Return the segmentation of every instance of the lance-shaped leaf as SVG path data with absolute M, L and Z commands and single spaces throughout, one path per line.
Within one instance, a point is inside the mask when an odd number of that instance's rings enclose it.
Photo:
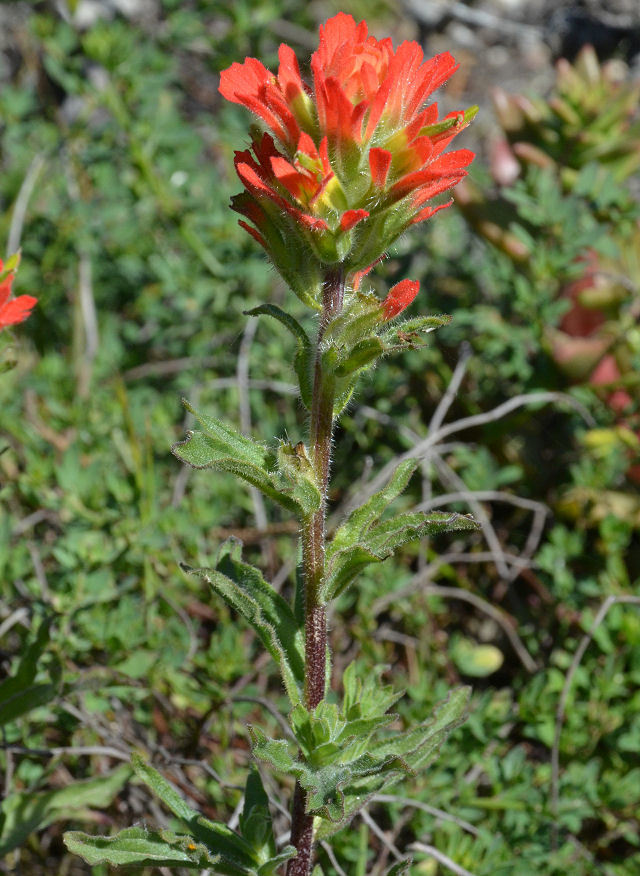
M 410 459 L 399 464 L 383 489 L 373 495 L 362 505 L 354 510 L 341 525 L 337 530 L 327 549 L 327 558 L 330 559 L 335 552 L 345 547 L 349 547 L 359 542 L 370 526 L 378 520 L 384 511 L 406 488 L 418 464 L 417 460 Z
M 303 402 L 307 409 L 311 408 L 312 388 L 312 376 L 314 352 L 309 337 L 298 321 L 290 314 L 273 304 L 264 304 L 243 313 L 250 316 L 268 315 L 276 319 L 288 329 L 297 342 L 297 349 L 294 360 L 294 367 L 298 378 L 301 396 Z
M 293 846 L 286 846 L 280 853 L 276 853 L 276 846 L 268 803 L 268 799 L 259 774 L 255 768 L 251 768 L 246 782 L 243 811 L 239 820 L 240 831 L 243 837 L 254 850 L 256 857 L 261 863 L 258 869 L 258 876 L 271 876 L 276 873 L 279 867 L 297 853 Z
M 69 851 L 81 857 L 91 866 L 108 864 L 116 867 L 126 865 L 137 867 L 180 867 L 191 870 L 201 870 L 208 867 L 215 867 L 215 872 L 227 876 L 239 876 L 250 873 L 250 869 L 225 866 L 220 856 L 211 854 L 202 844 L 195 842 L 192 837 L 176 835 L 168 831 L 148 831 L 142 827 L 132 827 L 121 831 L 112 837 L 102 836 L 94 836 L 75 831 L 69 831 L 64 834 L 64 842 Z
M 241 561 L 241 543 L 236 538 L 231 538 L 221 546 L 216 569 L 194 569 L 183 567 L 187 571 L 203 578 L 226 603 L 243 616 L 255 630 L 266 648 L 279 665 L 286 691 L 293 705 L 301 701 L 301 692 L 304 682 L 304 652 L 303 631 L 287 602 L 266 582 L 258 569 Z
M 109 775 L 84 781 L 75 782 L 64 788 L 40 792 L 22 792 L 10 793 L 3 802 L 0 820 L 0 856 L 4 857 L 13 849 L 22 845 L 32 831 L 44 828 L 56 820 L 74 818 L 83 820 L 91 817 L 90 809 L 108 807 L 132 774 L 128 765 L 123 765 Z
M 49 668 L 50 682 L 34 683 L 38 672 L 40 660 L 48 643 L 50 628 L 53 618 L 41 622 L 34 640 L 26 649 L 19 662 L 14 674 L 0 682 L 0 726 L 9 723 L 27 712 L 52 700 L 58 693 L 61 673 L 59 663 L 53 662 Z
M 276 464 L 276 457 L 266 447 L 240 434 L 231 427 L 212 417 L 198 413 L 183 399 L 184 406 L 194 415 L 202 427 L 202 431 L 189 431 L 184 441 L 175 443 L 171 448 L 172 453 L 182 461 L 194 468 L 212 468 L 231 473 L 255 487 L 267 496 L 294 513 L 304 515 L 304 510 L 286 488 L 282 489 L 279 484 L 277 475 L 274 471 Z
M 138 754 L 134 753 L 132 757 L 132 764 L 136 774 L 168 808 L 172 813 L 187 825 L 193 838 L 204 845 L 209 852 L 219 855 L 224 862 L 234 866 L 251 868 L 257 861 L 252 846 L 242 837 L 224 824 L 211 821 L 189 806 L 175 788 L 155 769 Z
M 327 569 L 322 594 L 323 601 L 328 601 L 340 595 L 367 565 L 383 561 L 394 554 L 397 549 L 407 543 L 423 537 L 448 531 L 477 529 L 477 524 L 472 518 L 455 513 L 433 512 L 411 512 L 398 515 L 380 522 L 380 517 L 389 505 L 406 487 L 418 463 L 413 459 L 400 464 L 385 487 L 352 513 L 336 532 L 327 550 Z
M 466 719 L 470 688 L 464 687 L 452 691 L 446 701 L 437 707 L 432 718 L 417 728 L 382 739 L 374 738 L 375 756 L 382 759 L 395 757 L 395 763 L 402 764 L 402 768 L 387 770 L 381 773 L 367 776 L 354 776 L 353 781 L 342 789 L 344 797 L 344 815 L 339 822 L 324 821 L 318 826 L 317 839 L 326 839 L 344 827 L 361 808 L 366 805 L 373 795 L 398 783 L 408 771 L 413 772 L 426 767 L 437 755 L 448 735 Z

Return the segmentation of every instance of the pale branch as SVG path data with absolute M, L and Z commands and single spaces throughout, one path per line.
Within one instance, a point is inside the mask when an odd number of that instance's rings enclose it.
M 473 873 L 455 862 L 448 856 L 433 846 L 420 842 L 416 842 L 409 846 L 409 851 L 415 851 L 430 855 L 445 867 L 458 876 L 474 876 Z

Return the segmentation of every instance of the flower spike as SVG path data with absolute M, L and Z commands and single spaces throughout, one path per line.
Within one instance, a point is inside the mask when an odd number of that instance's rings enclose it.
M 315 263 L 314 274 L 323 274 L 329 266 L 340 264 L 355 289 L 357 275 L 379 259 L 403 231 L 449 205 L 427 203 L 455 186 L 465 175 L 474 154 L 467 149 L 445 152 L 452 140 L 469 124 L 477 110 L 455 111 L 439 121 L 437 104 L 426 101 L 459 67 L 448 51 L 426 61 L 417 42 L 404 41 L 395 49 L 390 39 L 378 40 L 369 34 L 366 22 L 357 23 L 351 15 L 338 13 L 319 28 L 319 44 L 311 59 L 312 87 L 303 82 L 297 57 L 285 43 L 279 49 L 279 68 L 276 76 L 257 60 L 248 57 L 242 64 L 234 63 L 220 75 L 220 93 L 230 101 L 243 105 L 260 118 L 270 133 L 252 135 L 252 150 L 236 153 L 236 169 L 249 197 L 260 210 L 251 211 L 243 200 L 241 212 L 255 226 L 254 233 L 243 219 L 243 226 L 265 247 L 278 271 L 286 278 L 292 275 L 287 255 L 295 250 L 298 258 Z M 287 241 L 286 245 L 272 245 L 272 241 Z

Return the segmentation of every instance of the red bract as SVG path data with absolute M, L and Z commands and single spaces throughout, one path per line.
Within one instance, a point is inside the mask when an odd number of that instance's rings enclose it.
M 253 134 L 251 150 L 236 153 L 236 168 L 249 196 L 235 199 L 232 205 L 256 227 L 241 223 L 265 248 L 282 274 L 289 277 L 294 263 L 316 261 L 318 284 L 327 265 L 341 263 L 350 277 L 375 262 L 403 231 L 448 205 L 427 203 L 451 188 L 465 176 L 474 153 L 464 149 L 443 154 L 448 145 L 475 115 L 475 109 L 451 113 L 439 122 L 437 104 L 424 105 L 431 95 L 458 67 L 448 51 L 426 61 L 417 42 L 404 42 L 395 50 L 390 39 L 379 40 L 369 35 L 365 21 L 357 24 L 352 17 L 341 12 L 320 27 L 319 46 L 311 59 L 313 89 L 303 82 L 296 57 L 288 46 L 280 46 L 278 74 L 273 76 L 256 58 L 235 63 L 221 74 L 220 93 L 229 100 L 247 107 L 267 125 L 273 136 Z
M 29 317 L 33 308 L 37 302 L 37 299 L 31 296 L 23 295 L 10 300 L 11 288 L 14 277 L 14 272 L 10 271 L 3 276 L 4 263 L 0 260 L 0 311 L 0 330 L 12 325 L 20 323 Z
M 391 288 L 386 298 L 383 303 L 383 318 L 386 320 L 392 319 L 408 307 L 418 294 L 420 283 L 416 281 L 405 279 Z

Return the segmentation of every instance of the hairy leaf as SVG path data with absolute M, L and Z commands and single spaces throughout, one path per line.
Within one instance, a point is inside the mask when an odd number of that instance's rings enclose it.
M 221 856 L 224 862 L 243 867 L 252 867 L 255 861 L 252 847 L 239 835 L 223 824 L 211 821 L 189 806 L 173 786 L 156 770 L 139 755 L 134 753 L 132 757 L 132 764 L 137 775 L 169 809 L 174 815 L 182 820 L 189 828 L 193 837 L 205 846 L 208 851 Z
M 294 488 L 283 488 L 276 470 L 277 458 L 269 449 L 239 433 L 231 427 L 214 418 L 196 412 L 184 399 L 183 404 L 196 418 L 203 427 L 203 431 L 189 431 L 185 440 L 172 445 L 171 451 L 177 458 L 194 468 L 202 469 L 211 468 L 230 473 L 245 481 L 288 510 L 302 517 L 308 516 L 310 507 L 319 500 L 310 484 L 294 484 Z
M 362 369 L 369 365 L 373 364 L 384 352 L 384 348 L 381 341 L 377 336 L 364 339 L 356 344 L 342 360 L 336 369 L 335 373 L 337 377 L 344 377 Z
M 200 870 L 205 867 L 216 866 L 215 872 L 223 874 L 243 874 L 251 871 L 244 869 L 221 867 L 220 856 L 212 856 L 205 847 L 197 843 L 190 837 L 182 837 L 166 831 L 148 831 L 142 827 L 126 828 L 112 837 L 90 835 L 75 831 L 69 831 L 64 834 L 64 842 L 69 851 L 81 857 L 91 866 L 106 864 L 116 866 L 129 865 L 138 867 L 182 867 L 187 869 Z
M 264 304 L 245 312 L 245 315 L 253 316 L 268 315 L 278 320 L 289 330 L 296 340 L 297 344 L 297 350 L 295 355 L 294 364 L 299 383 L 301 398 L 308 410 L 311 406 L 312 388 L 313 349 L 309 337 L 298 321 L 288 313 L 277 306 L 272 304 Z
M 448 735 L 465 720 L 470 692 L 468 686 L 452 691 L 446 701 L 437 707 L 432 718 L 415 729 L 381 738 L 374 737 L 375 757 L 387 765 L 385 770 L 367 775 L 355 775 L 349 783 L 341 787 L 343 814 L 340 819 L 324 821 L 318 826 L 317 839 L 326 839 L 344 827 L 361 808 L 366 805 L 372 795 L 392 786 L 402 779 L 407 771 L 414 772 L 427 766 L 437 755 Z
M 418 464 L 417 460 L 410 459 L 403 462 L 398 465 L 385 487 L 367 500 L 364 504 L 353 511 L 337 530 L 327 549 L 328 559 L 339 549 L 350 546 L 356 543 L 373 523 L 378 520 L 388 505 L 400 495 L 406 488 Z
M 209 583 L 215 593 L 223 598 L 227 604 L 242 615 L 252 626 L 269 652 L 278 663 L 286 690 L 292 704 L 300 703 L 304 679 L 304 654 L 303 631 L 286 601 L 265 581 L 260 570 L 240 560 L 241 543 L 236 539 L 229 539 L 220 549 L 219 561 L 216 569 L 192 569 L 184 566 L 186 571 L 199 576 Z
M 292 484 L 290 495 L 298 505 L 304 517 L 308 518 L 321 507 L 321 493 L 317 486 L 315 473 L 306 451 L 305 445 L 301 442 L 295 446 L 282 442 L 278 449 L 278 463 L 280 471 L 286 480 Z

